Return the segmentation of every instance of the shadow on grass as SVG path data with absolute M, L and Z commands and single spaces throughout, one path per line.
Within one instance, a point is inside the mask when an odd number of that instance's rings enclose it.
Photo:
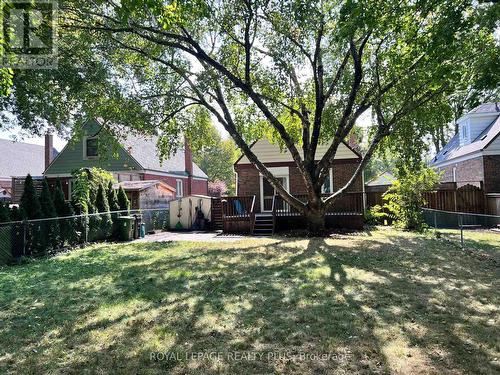
M 105 246 L 0 272 L 2 287 L 0 294 L 0 370 L 49 371 L 76 373 L 82 369 L 131 373 L 141 371 L 184 373 L 328 373 L 344 371 L 350 373 L 443 373 L 470 372 L 493 373 L 498 369 L 493 357 L 498 351 L 499 268 L 495 263 L 485 262 L 439 240 L 395 232 L 389 237 L 374 231 L 369 237 L 333 241 L 321 239 L 285 239 L 268 243 L 209 245 L 169 243 L 151 243 Z M 261 354 L 247 360 L 237 360 L 229 354 L 236 351 Z M 219 358 L 191 357 L 199 352 L 226 353 Z M 152 361 L 151 352 L 169 352 L 177 355 Z M 337 355 L 324 358 L 297 356 L 329 353 Z

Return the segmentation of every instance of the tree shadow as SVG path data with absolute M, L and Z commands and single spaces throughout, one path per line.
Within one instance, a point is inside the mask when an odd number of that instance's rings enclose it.
M 115 370 L 128 373 L 144 371 L 182 373 L 357 373 L 418 372 L 438 373 L 479 371 L 485 373 L 494 373 L 493 356 L 498 328 L 491 324 L 498 312 L 498 269 L 452 247 L 443 248 L 438 240 L 412 235 L 379 236 L 375 231 L 370 237 L 341 240 L 309 239 L 286 239 L 265 243 L 206 244 L 144 243 L 136 247 L 108 245 L 52 261 L 43 261 L 0 273 L 4 287 L 0 293 L 0 304 L 5 307 L 0 328 L 5 351 L 0 357 L 0 369 L 77 372 L 83 368 Z M 233 353 L 259 353 L 260 357 L 237 360 Z M 223 353 L 221 358 L 192 357 L 193 353 Z M 151 358 L 154 352 L 177 353 L 173 358 Z M 328 360 L 312 356 L 330 353 Z

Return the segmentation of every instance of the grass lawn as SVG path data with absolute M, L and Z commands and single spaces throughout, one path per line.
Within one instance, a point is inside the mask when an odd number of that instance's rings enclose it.
M 472 250 L 465 251 L 446 239 L 380 228 L 372 231 L 330 239 L 303 239 L 275 238 L 232 243 L 157 243 L 96 245 L 52 258 L 0 269 L 0 373 L 42 374 L 103 373 L 245 374 L 262 373 L 400 373 L 415 374 L 500 373 L 500 234 L 467 233 Z

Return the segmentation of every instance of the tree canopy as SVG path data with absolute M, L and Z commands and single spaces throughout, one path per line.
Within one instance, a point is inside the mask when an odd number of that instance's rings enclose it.
M 36 130 L 45 120 L 57 127 L 73 123 L 84 117 L 98 116 L 143 133 L 159 133 L 159 149 L 164 156 L 180 145 L 182 133 L 194 140 L 204 133 L 211 116 L 223 126 L 241 150 L 287 202 L 306 215 L 319 216 L 353 183 L 379 146 L 396 145 L 413 156 L 422 143 L 413 141 L 429 133 L 434 122 L 420 121 L 436 108 L 432 104 L 453 93 L 478 71 L 487 71 L 484 80 L 497 79 L 499 50 L 493 34 L 499 4 L 458 0 L 432 1 L 343 1 L 195 0 L 172 1 L 130 0 L 118 2 L 99 0 L 89 2 L 61 1 L 61 58 L 58 71 L 23 71 L 14 76 L 15 91 L 3 102 L 3 108 L 12 110 L 24 126 Z M 321 198 L 321 189 L 339 147 L 361 115 L 369 110 L 373 113 L 370 141 L 359 167 L 347 184 L 326 198 Z M 250 149 L 249 143 L 264 136 L 288 150 L 299 171 L 308 192 L 307 205 L 291 196 Z M 329 144 L 328 152 L 318 160 L 316 153 L 318 144 Z

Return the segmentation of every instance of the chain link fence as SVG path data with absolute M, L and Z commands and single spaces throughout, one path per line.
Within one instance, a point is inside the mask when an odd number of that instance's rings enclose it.
M 148 209 L 125 211 L 119 211 L 43 219 L 15 221 L 0 224 L 0 265 L 11 263 L 22 257 L 37 257 L 67 250 L 86 243 L 110 240 L 115 240 L 118 236 L 118 217 L 123 216 L 135 216 L 135 236 L 140 235 L 139 225 L 144 222 L 145 234 L 158 230 L 169 229 L 169 209 L 162 209 Z
M 431 227 L 445 234 L 447 233 L 452 235 L 450 238 L 460 242 L 461 247 L 465 248 L 467 244 L 467 233 L 472 230 L 486 230 L 494 232 L 497 232 L 500 237 L 500 216 L 496 215 L 480 214 L 460 212 L 446 211 L 427 208 L 423 208 L 422 211 L 425 222 Z

